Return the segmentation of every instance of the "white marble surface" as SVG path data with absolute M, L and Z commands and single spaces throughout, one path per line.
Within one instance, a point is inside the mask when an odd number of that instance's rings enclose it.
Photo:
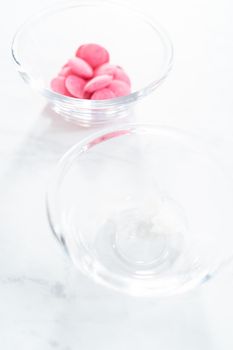
M 138 349 L 181 350 L 233 350 L 233 267 L 229 266 L 218 278 L 199 289 L 186 295 L 162 300 L 138 299 L 120 295 L 99 286 L 77 273 L 52 236 L 46 218 L 44 196 L 50 173 L 59 157 L 74 143 L 93 131 L 73 127 L 55 116 L 46 105 L 44 100 L 23 83 L 16 73 L 10 57 L 10 44 L 14 31 L 23 20 L 38 8 L 52 1 L 46 0 L 2 1 L 0 14 L 1 24 L 1 76 L 0 161 L 0 349 L 45 350 Z M 165 84 L 154 94 L 139 105 L 134 116 L 137 121 L 150 121 L 156 124 L 174 126 L 193 131 L 206 138 L 222 156 L 233 175 L 233 101 L 232 97 L 233 75 L 233 33 L 232 14 L 233 8 L 231 0 L 192 0 L 134 1 L 128 1 L 151 13 L 160 20 L 171 34 L 175 48 L 175 68 Z

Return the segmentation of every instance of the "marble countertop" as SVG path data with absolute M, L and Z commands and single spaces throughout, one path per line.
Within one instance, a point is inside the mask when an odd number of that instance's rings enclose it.
M 1 82 L 0 155 L 0 348 L 6 350 L 20 349 L 25 350 L 77 350 L 106 349 L 213 350 L 233 350 L 233 265 L 229 267 L 213 281 L 186 295 L 164 299 L 138 299 L 119 294 L 98 285 L 76 271 L 52 235 L 47 221 L 45 207 L 45 191 L 51 171 L 61 155 L 84 136 L 90 134 L 94 130 L 79 128 L 67 123 L 52 112 L 44 100 L 23 83 L 14 68 L 10 55 L 10 43 L 16 28 L 36 9 L 53 1 L 23 0 L 10 0 L 3 3 L 0 15 L 2 26 L 1 35 Z M 222 157 L 233 175 L 233 101 L 232 97 L 233 75 L 233 47 L 232 2 L 228 0 L 216 1 L 204 0 L 164 0 L 160 2 L 132 0 L 128 2 L 156 16 L 170 33 L 175 47 L 175 66 L 167 81 L 151 96 L 138 105 L 134 117 L 136 121 L 172 126 L 192 131 L 205 138 Z

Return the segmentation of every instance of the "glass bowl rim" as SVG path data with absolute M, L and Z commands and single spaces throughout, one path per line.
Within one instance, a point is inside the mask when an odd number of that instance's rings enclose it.
M 139 131 L 145 134 L 157 134 L 155 133 L 163 134 L 170 137 L 186 140 L 190 145 L 194 144 L 202 148 L 204 147 L 205 151 L 209 156 L 213 157 L 213 150 L 210 149 L 208 144 L 198 135 L 190 131 L 170 126 L 158 125 L 151 123 L 121 123 L 118 125 L 109 126 L 97 131 L 91 133 L 77 142 L 66 151 L 57 162 L 51 175 L 49 183 L 47 187 L 46 200 L 46 209 L 50 225 L 55 236 L 61 242 L 54 227 L 55 225 L 51 219 L 50 212 L 51 204 L 53 201 L 53 195 L 60 185 L 66 172 L 72 164 L 74 157 L 76 158 L 87 151 L 98 143 L 104 142 L 116 137 L 133 133 Z M 214 151 L 214 157 L 216 161 L 216 155 Z M 121 131 L 125 131 L 122 134 Z
M 174 52 L 172 41 L 164 28 L 154 19 L 131 6 L 125 4 L 121 2 L 117 2 L 114 0 L 87 0 L 89 1 L 81 0 L 70 0 L 64 1 L 50 5 L 39 11 L 27 19 L 17 30 L 13 38 L 11 48 L 11 54 L 18 71 L 22 74 L 25 81 L 29 84 L 35 87 L 35 89 L 45 97 L 51 100 L 63 103 L 72 103 L 73 106 L 85 108 L 102 108 L 118 106 L 124 104 L 129 104 L 147 95 L 156 89 L 163 81 L 167 76 L 172 68 L 173 64 Z M 70 8 L 75 7 L 104 6 L 111 8 L 116 8 L 126 9 L 139 18 L 152 28 L 156 32 L 168 53 L 166 63 L 163 64 L 163 68 L 156 79 L 141 89 L 133 92 L 126 96 L 105 100 L 91 100 L 81 99 L 65 96 L 52 91 L 52 90 L 39 84 L 35 84 L 34 78 L 30 76 L 25 68 L 21 63 L 21 59 L 17 52 L 18 44 L 18 39 L 25 29 L 38 19 L 46 15 L 64 10 Z
M 217 270 L 213 270 L 210 276 L 209 271 L 204 271 L 201 277 L 173 288 L 169 291 L 152 289 L 147 290 L 147 286 L 138 287 L 135 283 L 135 288 L 130 289 L 130 283 L 128 278 L 112 273 L 98 262 L 95 257 L 81 240 L 76 244 L 84 251 L 80 253 L 80 257 L 75 258 L 66 243 L 66 235 L 68 232 L 61 231 L 62 226 L 61 221 L 56 220 L 62 216 L 56 210 L 56 194 L 67 172 L 72 165 L 74 159 L 78 158 L 81 154 L 85 154 L 89 149 L 99 143 L 107 141 L 113 138 L 125 135 L 130 135 L 138 131 L 144 134 L 150 133 L 156 135 L 156 133 L 163 136 L 172 138 L 187 145 L 188 144 L 201 152 L 204 150 L 205 154 L 212 158 L 215 162 L 219 160 L 215 151 L 208 143 L 206 139 L 195 133 L 189 130 L 185 130 L 178 128 L 160 125 L 156 125 L 151 123 L 123 123 L 119 125 L 108 127 L 94 133 L 90 134 L 76 143 L 61 157 L 52 173 L 51 179 L 47 187 L 46 200 L 46 207 L 48 222 L 53 233 L 56 238 L 73 262 L 86 276 L 90 277 L 100 284 L 112 289 L 132 295 L 137 296 L 155 297 L 168 296 L 185 292 L 200 284 L 204 283 L 216 274 L 222 266 L 233 260 L 233 256 L 226 260 Z M 83 258 L 85 256 L 90 257 L 92 262 L 97 268 L 98 274 L 92 272 L 92 265 L 88 266 L 90 261 L 86 264 Z

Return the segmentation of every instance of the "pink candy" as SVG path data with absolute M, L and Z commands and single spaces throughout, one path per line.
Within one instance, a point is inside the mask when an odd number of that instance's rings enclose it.
M 114 76 L 114 79 L 123 81 L 123 82 L 127 83 L 130 88 L 131 86 L 131 82 L 128 76 L 125 72 L 121 67 L 117 66 L 116 68 L 116 72 Z
M 105 74 L 109 75 L 113 75 L 111 76 L 114 77 L 116 73 L 117 67 L 114 65 L 107 63 L 105 64 L 104 64 L 96 68 L 94 72 L 94 76 L 97 76 Z
M 112 76 L 110 75 L 108 75 L 104 74 L 106 75 L 97 76 L 93 78 L 87 82 L 84 88 L 84 91 L 87 92 L 92 93 L 96 91 L 106 87 L 110 84 L 112 80 Z
M 81 58 L 87 62 L 93 68 L 95 68 L 109 61 L 109 54 L 107 50 L 101 46 L 96 44 L 86 44 L 79 47 L 76 53 L 76 56 Z
M 70 95 L 66 88 L 65 83 L 65 78 L 61 76 L 59 76 L 53 79 L 52 80 L 50 84 L 51 85 L 51 89 L 55 92 L 66 96 L 70 96 Z
M 63 95 L 83 99 L 101 100 L 114 98 L 130 94 L 131 90 L 131 83 L 129 78 L 125 71 L 119 66 L 113 65 L 109 63 L 109 52 L 103 47 L 96 44 L 86 44 L 80 46 L 76 52 L 76 57 L 70 59 L 62 68 L 57 77 L 52 80 L 50 85 L 52 90 Z
M 121 67 L 113 65 L 106 63 L 108 64 L 104 64 L 99 67 L 94 71 L 94 75 L 97 76 L 105 74 L 112 75 L 113 79 L 125 81 L 130 87 L 132 85 L 128 76 Z
M 128 84 L 123 81 L 117 80 L 113 80 L 109 85 L 108 87 L 115 95 L 117 97 L 128 95 L 130 92 L 130 88 Z
M 73 96 L 79 98 L 83 98 L 84 88 L 86 81 L 83 79 L 75 75 L 70 75 L 66 77 L 65 82 L 65 86 L 69 93 Z
M 116 97 L 116 96 L 113 92 L 113 91 L 108 88 L 105 88 L 98 90 L 93 93 L 91 97 L 92 100 L 98 100 L 111 99 Z
M 72 59 L 71 58 L 68 62 L 68 65 L 74 73 L 81 77 L 86 78 L 91 78 L 93 75 L 93 70 L 89 64 L 80 58 L 76 57 Z
M 68 66 L 64 66 L 59 73 L 59 76 L 67 77 L 69 74 L 72 74 L 72 69 Z

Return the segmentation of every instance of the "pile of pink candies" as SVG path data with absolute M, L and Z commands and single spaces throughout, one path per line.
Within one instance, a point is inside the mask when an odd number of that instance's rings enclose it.
M 70 59 L 62 68 L 57 77 L 51 81 L 51 89 L 55 92 L 67 96 L 82 99 L 101 100 L 114 98 L 130 94 L 131 88 L 130 79 L 124 70 L 119 66 L 113 65 L 108 62 L 110 57 L 108 51 L 102 46 L 95 44 L 85 44 L 80 46 L 76 52 L 75 57 Z

